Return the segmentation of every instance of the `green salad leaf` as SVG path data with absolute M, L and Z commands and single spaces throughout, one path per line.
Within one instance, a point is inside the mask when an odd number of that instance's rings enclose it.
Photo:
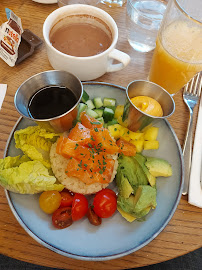
M 15 147 L 21 149 L 25 155 L 26 155 L 32 160 L 37 160 L 43 163 L 43 165 L 49 168 L 51 167 L 49 158 L 49 154 L 52 143 L 54 143 L 60 135 L 56 133 L 47 131 L 46 129 L 41 128 L 38 126 L 30 126 L 26 128 L 16 131 L 14 134 L 15 143 L 16 143 Z
M 19 156 L 15 157 L 7 157 L 0 160 L 0 185 L 9 190 L 13 192 L 24 194 L 31 194 L 38 193 L 49 190 L 55 190 L 59 191 L 63 190 L 64 186 L 56 183 L 56 178 L 50 175 L 48 169 L 39 161 L 26 161 L 30 159 L 25 156 Z

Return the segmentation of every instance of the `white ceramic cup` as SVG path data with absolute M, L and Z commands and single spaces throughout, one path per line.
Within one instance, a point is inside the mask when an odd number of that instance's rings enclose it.
M 54 69 L 67 71 L 77 76 L 80 80 L 84 81 L 89 80 L 93 80 L 103 75 L 107 72 L 111 72 L 118 71 L 122 69 L 129 64 L 130 60 L 130 56 L 125 53 L 115 49 L 117 43 L 118 37 L 118 29 L 116 24 L 112 17 L 107 13 L 101 9 L 93 6 L 88 5 L 74 4 L 61 7 L 52 12 L 46 19 L 43 26 L 43 34 L 46 46 L 48 56 L 50 63 Z M 112 42 L 109 48 L 103 52 L 99 54 L 93 56 L 85 57 L 77 57 L 65 54 L 61 52 L 56 49 L 51 45 L 49 37 L 51 29 L 59 22 L 60 22 L 69 16 L 76 15 L 83 15 L 83 14 L 92 16 L 103 22 L 108 26 L 112 35 Z M 120 63 L 116 64 L 112 64 L 114 59 L 119 61 Z

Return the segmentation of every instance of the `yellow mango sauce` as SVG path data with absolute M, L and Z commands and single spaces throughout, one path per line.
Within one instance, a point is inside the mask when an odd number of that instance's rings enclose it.
M 159 102 L 152 98 L 147 96 L 138 96 L 131 98 L 131 102 L 140 110 L 145 113 L 149 115 L 159 117 L 163 116 L 163 111 L 161 105 L 160 106 Z

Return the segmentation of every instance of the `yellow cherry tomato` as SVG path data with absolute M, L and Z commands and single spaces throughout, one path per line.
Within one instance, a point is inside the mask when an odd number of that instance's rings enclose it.
M 57 191 L 52 190 L 54 191 L 46 191 L 41 194 L 39 198 L 39 203 L 40 207 L 44 212 L 48 214 L 52 214 L 53 212 L 59 208 L 61 201 L 61 194 Z

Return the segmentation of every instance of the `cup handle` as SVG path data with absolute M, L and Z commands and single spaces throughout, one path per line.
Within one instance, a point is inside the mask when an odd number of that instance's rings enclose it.
M 110 64 L 107 69 L 107 72 L 111 72 L 118 71 L 122 69 L 128 65 L 131 59 L 129 55 L 123 52 L 116 49 L 114 49 L 111 53 L 110 51 L 109 58 L 111 58 L 117 60 L 122 63 L 116 64 Z

